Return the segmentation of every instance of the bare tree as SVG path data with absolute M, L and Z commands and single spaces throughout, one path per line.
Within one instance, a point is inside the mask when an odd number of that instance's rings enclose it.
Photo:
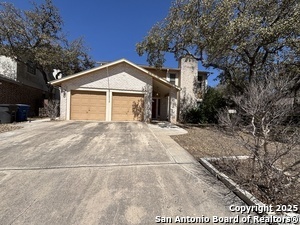
M 59 113 L 59 101 L 51 99 L 52 100 L 50 100 L 45 104 L 45 108 L 47 116 L 51 119 L 49 120 L 55 120 Z
M 287 76 L 279 75 L 274 72 L 269 74 L 263 79 L 258 79 L 251 83 L 245 90 L 244 95 L 236 96 L 232 98 L 236 105 L 238 114 L 230 115 L 225 111 L 219 113 L 219 120 L 222 125 L 230 129 L 235 136 L 240 140 L 248 151 L 251 159 L 248 172 L 247 177 L 243 177 L 243 182 L 248 182 L 260 192 L 267 203 L 273 203 L 278 200 L 288 191 L 299 188 L 300 168 L 300 128 L 293 120 L 294 111 L 293 96 L 291 88 L 300 82 L 299 78 L 292 76 Z M 280 200 L 287 201 L 286 205 L 292 201 L 299 201 L 299 194 L 297 191 L 287 198 Z

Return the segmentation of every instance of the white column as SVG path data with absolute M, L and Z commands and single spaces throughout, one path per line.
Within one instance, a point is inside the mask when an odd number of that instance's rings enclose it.
M 177 121 L 177 93 L 176 89 L 172 88 L 171 87 L 169 94 L 169 121 L 172 123 L 176 123 Z

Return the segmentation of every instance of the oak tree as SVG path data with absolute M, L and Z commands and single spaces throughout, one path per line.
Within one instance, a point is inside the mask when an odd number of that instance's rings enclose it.
M 22 10 L 17 8 L 12 4 L 4 2 L 0 2 L 0 55 L 11 57 L 17 61 L 25 63 L 29 62 L 41 72 L 46 83 L 49 81 L 48 74 L 52 72 L 55 69 L 60 69 L 64 75 L 68 75 L 74 73 L 93 67 L 94 63 L 88 54 L 82 38 L 70 42 L 63 31 L 63 22 L 58 10 L 53 4 L 52 0 L 45 0 L 45 2 L 39 5 L 33 2 L 31 10 Z
M 229 84 L 237 91 L 243 93 L 245 87 L 255 79 L 263 79 L 263 77 L 268 76 L 268 72 L 279 68 L 283 69 L 276 74 L 287 74 L 292 77 L 299 76 L 300 66 L 299 54 L 300 40 L 300 4 L 298 0 L 255 0 L 251 1 L 245 0 L 176 0 L 172 5 L 166 18 L 152 27 L 148 34 L 142 41 L 137 44 L 136 48 L 139 55 L 147 54 L 147 59 L 150 65 L 160 66 L 165 62 L 165 52 L 174 53 L 175 59 L 188 54 L 201 61 L 204 66 L 220 69 L 222 72 L 219 78 L 223 82 Z M 279 63 L 282 67 L 277 67 Z

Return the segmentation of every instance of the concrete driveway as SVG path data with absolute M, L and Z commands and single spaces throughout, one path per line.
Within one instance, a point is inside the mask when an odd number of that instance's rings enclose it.
M 229 204 L 239 205 L 243 204 L 227 189 L 218 180 L 214 178 L 185 151 L 168 136 L 173 130 L 140 123 L 55 122 L 33 122 L 28 124 L 22 129 L 0 134 L 0 224 L 139 224 L 156 224 L 160 217 L 170 217 L 174 224 L 176 216 L 205 217 L 210 219 L 209 224 L 213 224 L 212 216 L 235 216 L 229 209 Z M 174 133 L 182 131 L 174 129 Z

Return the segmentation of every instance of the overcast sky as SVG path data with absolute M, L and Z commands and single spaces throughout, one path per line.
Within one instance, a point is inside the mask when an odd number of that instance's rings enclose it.
M 90 54 L 95 61 L 112 61 L 124 58 L 137 64 L 147 64 L 145 56 L 141 57 L 136 53 L 135 48 L 136 43 L 140 42 L 154 24 L 166 17 L 171 4 L 172 0 L 83 0 L 53 0 L 54 5 L 58 8 L 64 22 L 64 32 L 68 33 L 68 38 L 72 40 L 80 37 L 84 37 L 85 43 L 90 49 Z M 3 1 L 13 3 L 17 8 L 24 9 L 29 9 L 31 6 L 28 0 L 5 0 Z M 172 55 L 168 55 L 165 66 L 177 68 L 178 64 L 175 60 Z M 209 85 L 213 87 L 216 83 L 213 79 L 216 75 L 212 75 L 209 79 Z M 207 70 L 199 64 L 199 70 Z M 34 0 L 38 3 L 44 2 L 41 0 Z

